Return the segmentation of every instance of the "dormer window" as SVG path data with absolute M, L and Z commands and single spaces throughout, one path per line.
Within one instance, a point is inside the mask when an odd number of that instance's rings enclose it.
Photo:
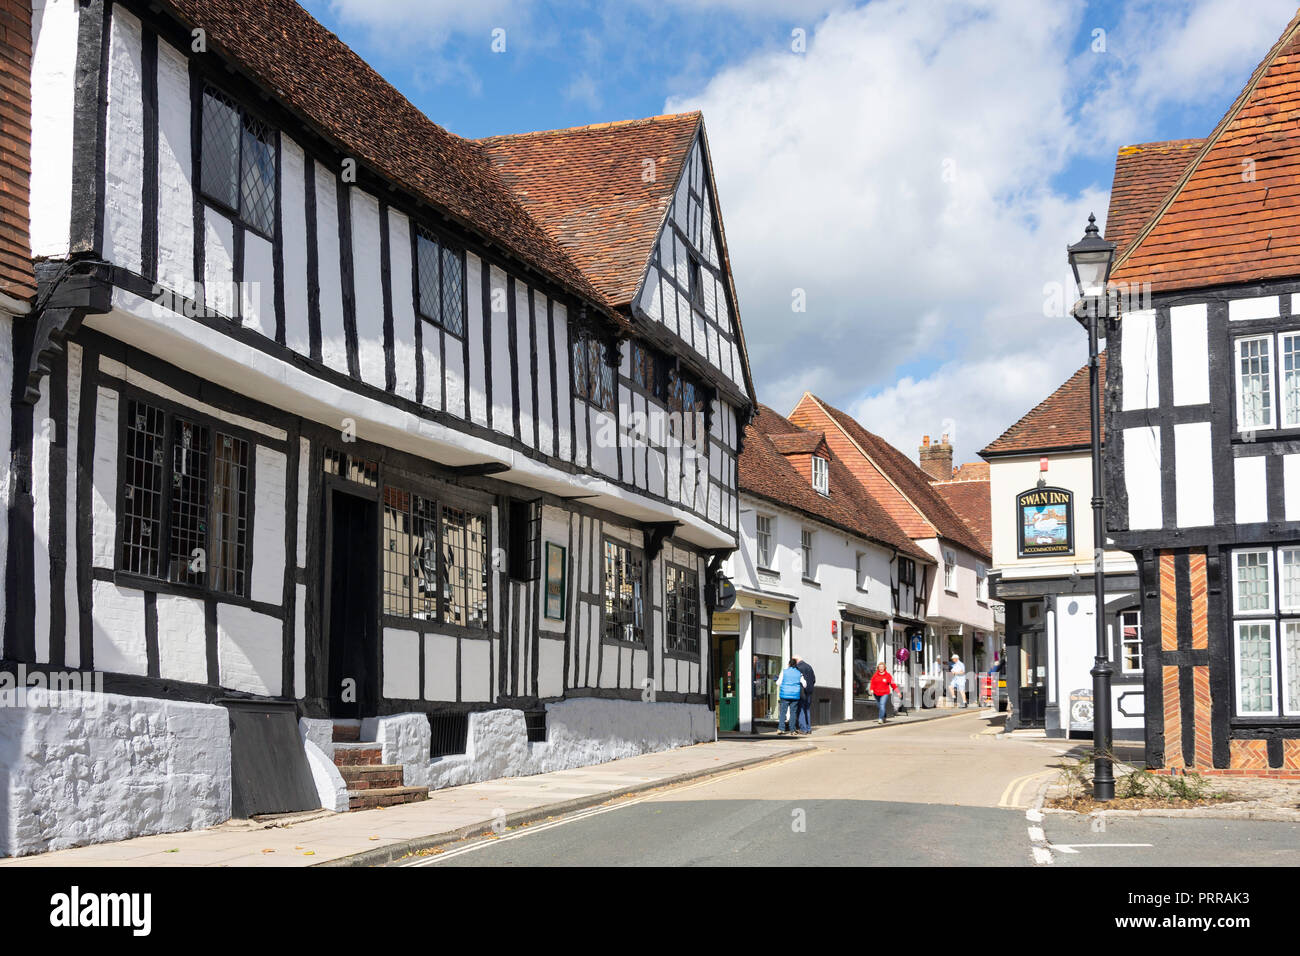
M 823 495 L 829 495 L 829 463 L 827 459 L 813 455 L 811 462 L 811 476 L 813 489 Z

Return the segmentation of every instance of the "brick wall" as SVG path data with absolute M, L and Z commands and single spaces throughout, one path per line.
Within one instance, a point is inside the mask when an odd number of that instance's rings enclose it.
M 36 293 L 30 247 L 29 224 L 30 220 L 29 199 L 31 124 L 31 87 L 32 29 L 30 4 L 25 0 L 0 0 L 0 291 L 14 299 L 28 300 Z

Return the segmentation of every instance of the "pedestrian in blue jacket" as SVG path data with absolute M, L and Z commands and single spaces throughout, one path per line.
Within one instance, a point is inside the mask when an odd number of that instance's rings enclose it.
M 796 660 L 792 657 L 788 666 L 780 675 L 779 692 L 779 712 L 778 734 L 783 735 L 787 733 L 787 725 L 791 733 L 796 732 L 797 713 L 805 682 L 805 678 L 797 666 Z

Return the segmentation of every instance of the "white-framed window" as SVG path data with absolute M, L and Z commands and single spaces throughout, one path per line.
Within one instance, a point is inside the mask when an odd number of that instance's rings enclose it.
M 1300 545 L 1241 549 L 1232 553 L 1233 646 L 1237 715 L 1300 717 Z
M 814 562 L 814 531 L 805 528 L 801 530 L 802 574 L 804 579 L 815 580 L 816 568 Z
M 1118 655 L 1122 674 L 1137 674 L 1143 672 L 1141 612 L 1138 608 L 1123 611 L 1117 616 L 1118 638 Z
M 772 568 L 772 548 L 773 520 L 771 516 L 765 515 L 756 515 L 756 563 L 759 568 Z
M 1237 337 L 1234 341 L 1234 386 L 1237 408 L 1236 418 L 1238 430 L 1255 430 L 1300 427 L 1300 331 Z
M 815 456 L 812 459 L 811 472 L 813 489 L 823 495 L 829 495 L 829 463 L 827 459 Z
M 976 599 L 981 602 L 986 601 L 987 597 L 986 589 L 987 579 L 987 569 L 983 563 L 979 562 L 976 566 Z
M 955 576 L 956 564 L 956 559 L 955 552 L 949 549 L 943 549 L 944 571 L 944 582 L 945 590 L 952 591 L 956 590 Z
M 857 588 L 863 591 L 867 590 L 866 565 L 866 554 L 860 551 L 855 554 L 855 579 Z

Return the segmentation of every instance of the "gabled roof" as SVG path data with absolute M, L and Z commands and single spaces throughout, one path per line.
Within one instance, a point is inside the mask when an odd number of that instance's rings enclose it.
M 984 457 L 1024 454 L 1090 447 L 1089 370 L 1086 364 L 1058 388 L 980 452 Z M 1099 373 L 1103 384 L 1106 376 L 1106 351 L 1101 351 L 1099 358 Z M 1104 443 L 1104 416 L 1100 426 Z
M 631 304 L 674 196 L 674 190 L 702 120 L 699 111 L 615 123 L 484 138 L 476 142 L 532 214 L 567 251 L 612 304 L 623 307 Z M 646 181 L 647 161 L 654 160 L 653 177 Z
M 921 562 L 934 563 L 933 559 L 915 544 L 856 480 L 840 460 L 832 455 L 829 461 L 829 495 L 824 496 L 814 491 L 809 481 L 777 449 L 776 444 L 809 434 L 761 403 L 755 418 L 746 428 L 744 446 L 738 465 L 739 487 L 742 492 L 762 498 L 859 537 L 880 543 Z
M 967 462 L 954 469 L 952 481 L 968 481 L 989 480 L 990 475 L 988 462 L 983 461 L 977 462 Z
M 987 477 L 983 479 L 942 481 L 932 482 L 932 486 L 939 492 L 991 555 L 992 548 L 991 482 Z
M 1121 255 L 1149 218 L 1204 143 L 1204 139 L 1183 139 L 1124 146 L 1118 150 L 1104 236 L 1117 244 L 1117 255 Z
M 869 463 L 898 493 L 894 501 L 905 501 L 906 505 L 895 505 L 891 507 L 906 507 L 920 516 L 931 531 L 908 530 L 913 537 L 942 537 L 986 559 L 990 559 L 990 552 L 931 484 L 929 477 L 912 461 L 882 438 L 868 431 L 850 416 L 809 393 L 805 393 L 796 413 L 811 405 L 827 423 L 833 423 Z M 900 516 L 891 510 L 890 515 L 901 525 Z M 795 421 L 804 421 L 803 416 L 791 415 Z M 882 502 L 886 508 L 891 508 L 890 502 Z
M 209 49 L 226 59 L 343 152 L 466 227 L 486 236 L 497 246 L 599 308 L 621 325 L 624 320 L 557 241 L 532 217 L 479 149 L 432 122 L 362 59 L 293 0 L 165 0 L 188 26 L 204 28 Z
M 1150 283 L 1154 293 L 1300 275 L 1300 127 L 1295 120 L 1300 109 L 1300 16 L 1299 12 L 1254 72 L 1248 83 L 1142 228 L 1117 259 L 1111 279 L 1118 283 Z

